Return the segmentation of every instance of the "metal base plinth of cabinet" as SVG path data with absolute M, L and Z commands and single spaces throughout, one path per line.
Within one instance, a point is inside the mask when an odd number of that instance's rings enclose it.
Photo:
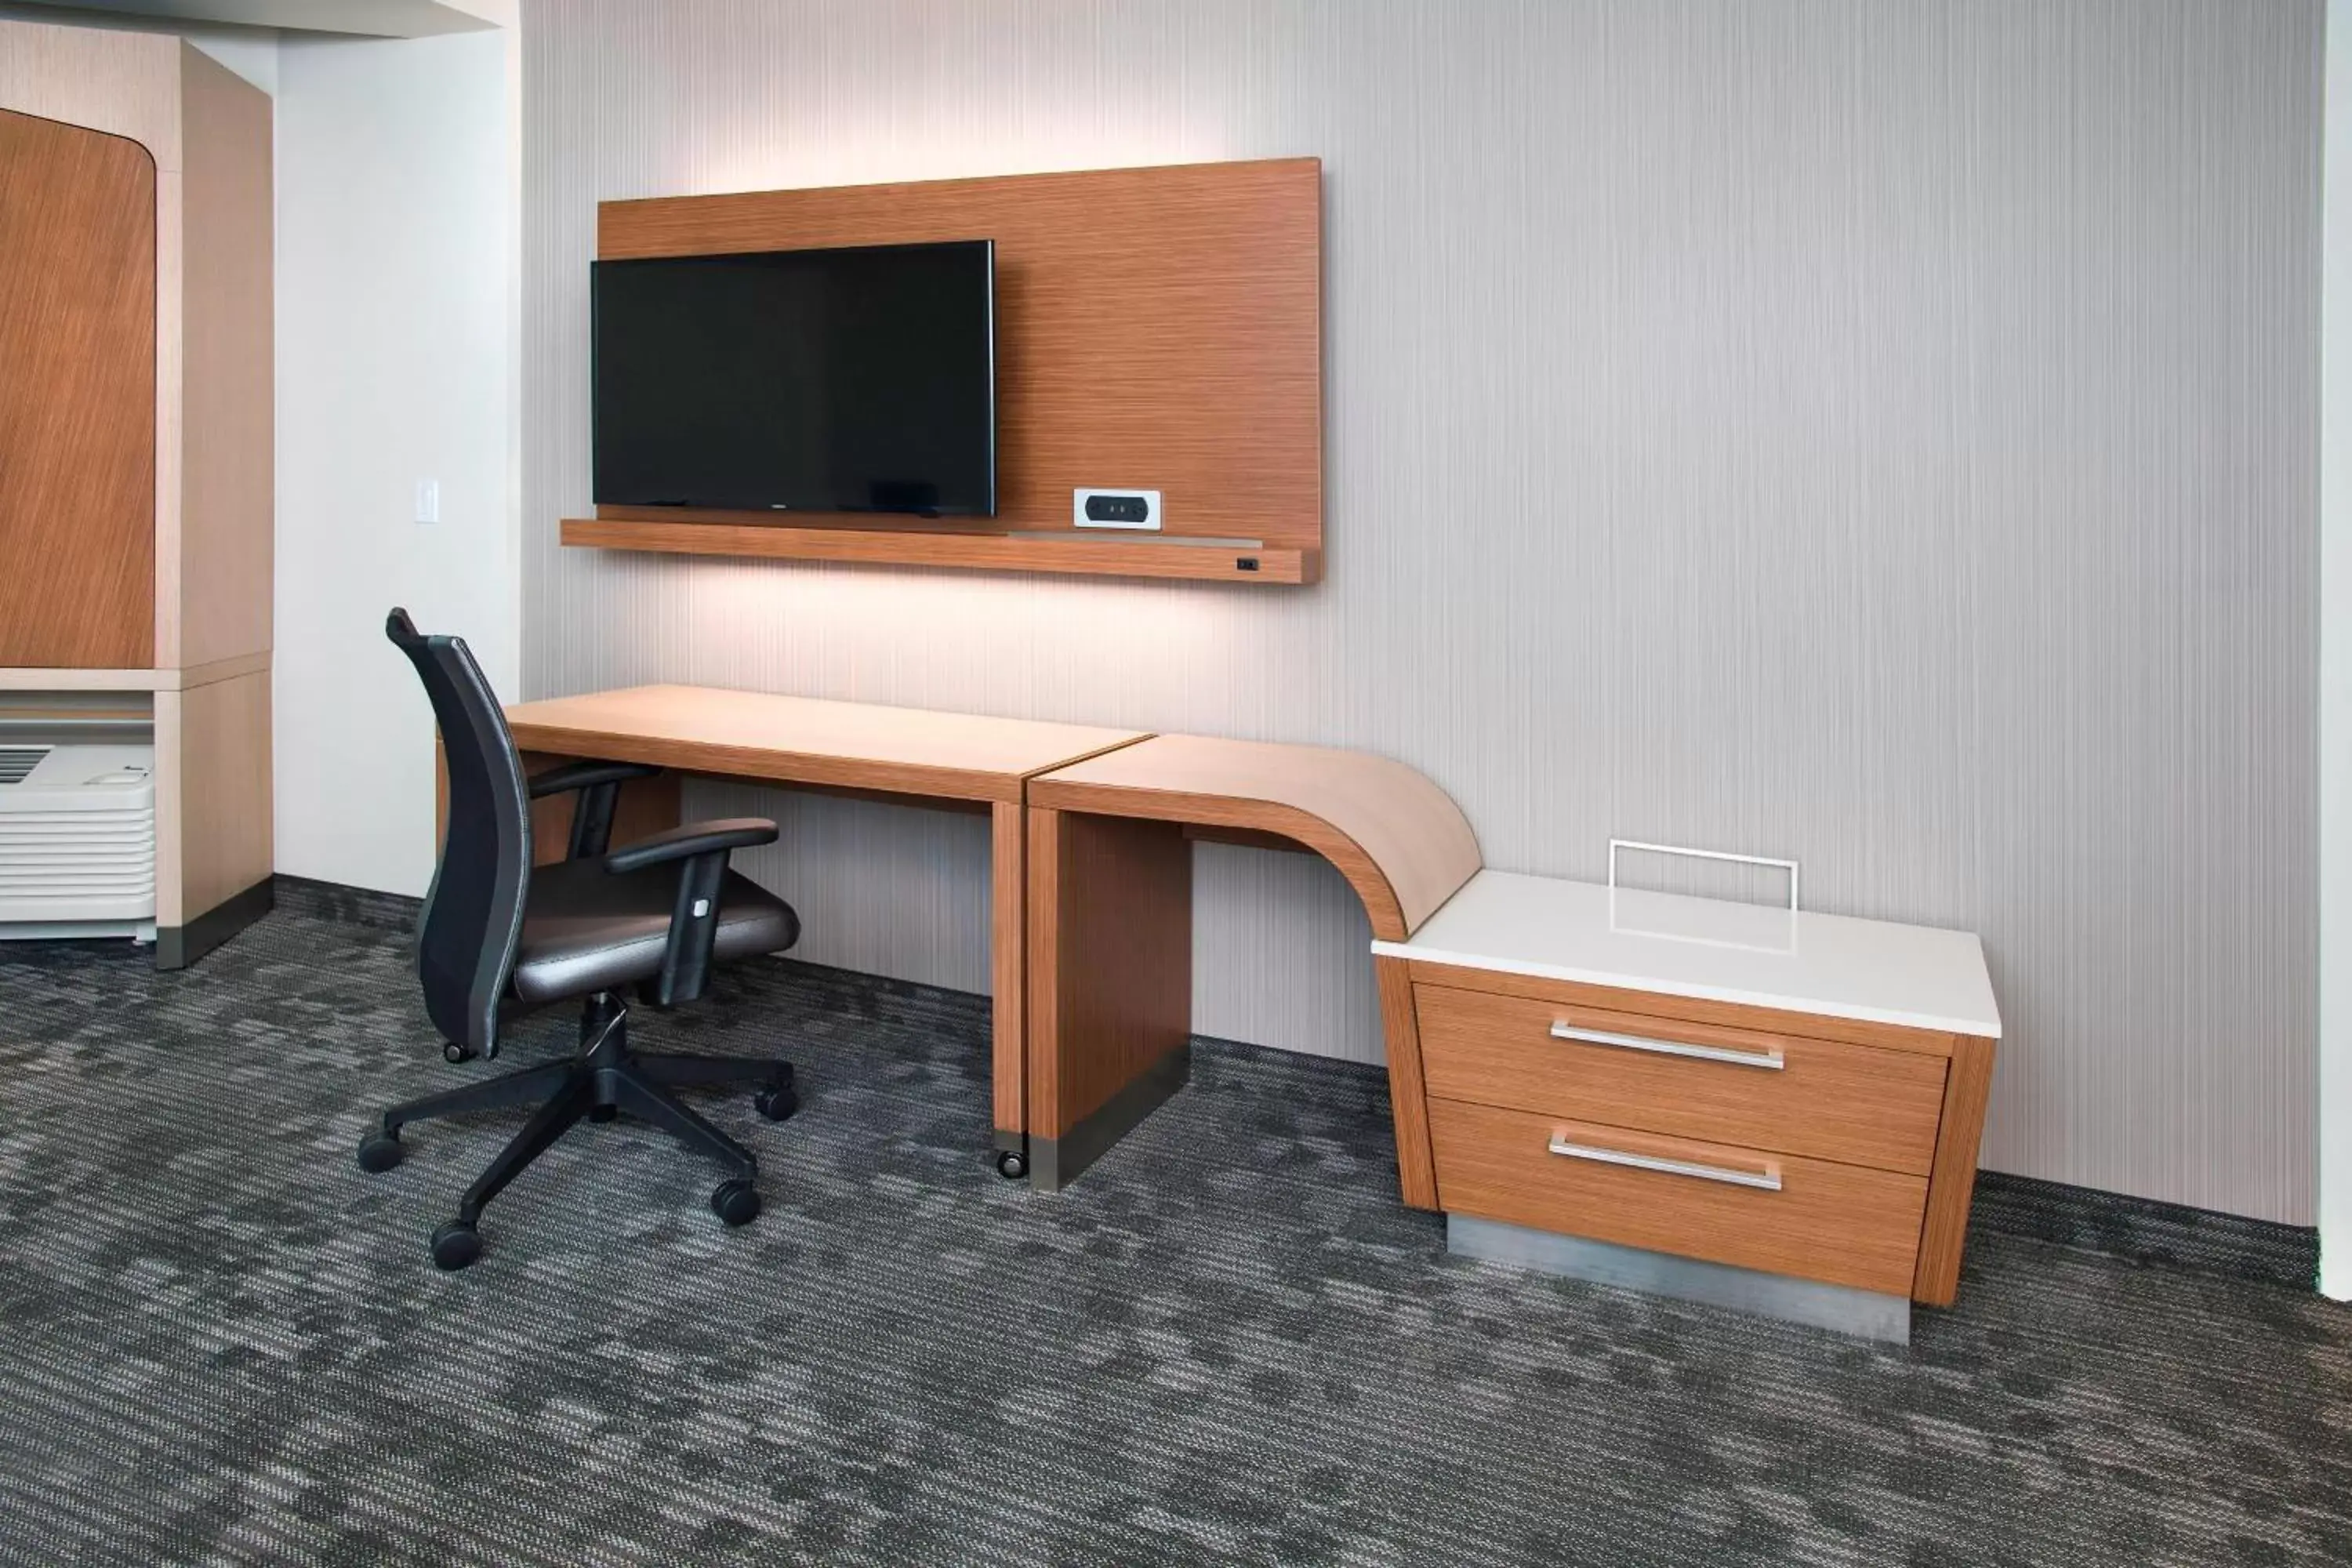
M 1906 1298 L 1755 1270 L 1449 1213 L 1446 1246 L 1456 1255 L 1665 1296 L 1899 1345 L 1909 1343 L 1911 1304 Z
M 1065 1186 L 1190 1080 L 1190 1042 L 1173 1048 L 1126 1085 L 1099 1108 L 1056 1139 L 1031 1135 L 1028 1140 L 1029 1181 L 1037 1191 L 1055 1192 Z

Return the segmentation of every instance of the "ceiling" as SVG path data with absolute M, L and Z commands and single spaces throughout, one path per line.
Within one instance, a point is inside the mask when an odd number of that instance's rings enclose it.
M 33 0 L 37 4 L 52 4 L 60 11 L 102 12 L 158 17 L 173 21 L 219 23 L 272 28 L 391 37 L 415 37 L 492 27 L 501 14 L 511 14 L 512 5 L 495 0 Z

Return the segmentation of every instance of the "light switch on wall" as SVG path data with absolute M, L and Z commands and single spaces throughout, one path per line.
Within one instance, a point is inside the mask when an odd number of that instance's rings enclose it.
M 422 479 L 416 481 L 415 495 L 415 521 L 420 524 L 438 523 L 439 519 L 439 502 L 437 479 Z

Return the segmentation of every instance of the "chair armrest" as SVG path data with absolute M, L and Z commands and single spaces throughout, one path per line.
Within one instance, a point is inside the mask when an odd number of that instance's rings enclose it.
M 529 794 L 534 799 L 560 793 L 659 775 L 662 771 L 657 765 L 593 760 L 582 760 L 565 763 L 530 776 Z
M 731 850 L 775 842 L 780 834 L 776 823 L 764 818 L 732 818 L 689 824 L 656 834 L 604 856 L 606 871 L 620 875 L 673 862 L 678 866 L 678 877 L 661 972 L 651 984 L 651 1001 L 658 1009 L 699 997 L 707 984 L 719 921 L 719 905 Z
M 612 873 L 628 873 L 656 865 L 776 842 L 780 835 L 776 822 L 759 818 L 732 818 L 689 824 L 657 833 L 604 856 L 605 868 Z
M 621 787 L 627 781 L 659 775 L 661 768 L 635 763 L 583 760 L 564 763 L 530 777 L 528 791 L 533 800 L 568 792 L 577 792 L 567 850 L 567 859 L 592 859 L 605 854 Z

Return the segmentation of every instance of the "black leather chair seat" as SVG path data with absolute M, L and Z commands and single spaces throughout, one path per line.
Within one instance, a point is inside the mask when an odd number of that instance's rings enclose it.
M 661 973 L 679 877 L 676 865 L 661 865 L 628 874 L 612 874 L 593 858 L 544 865 L 532 868 L 523 928 L 509 986 L 520 1001 L 533 1005 L 620 987 Z M 722 882 L 713 959 L 729 961 L 790 949 L 797 941 L 800 924 L 791 906 L 731 869 Z

